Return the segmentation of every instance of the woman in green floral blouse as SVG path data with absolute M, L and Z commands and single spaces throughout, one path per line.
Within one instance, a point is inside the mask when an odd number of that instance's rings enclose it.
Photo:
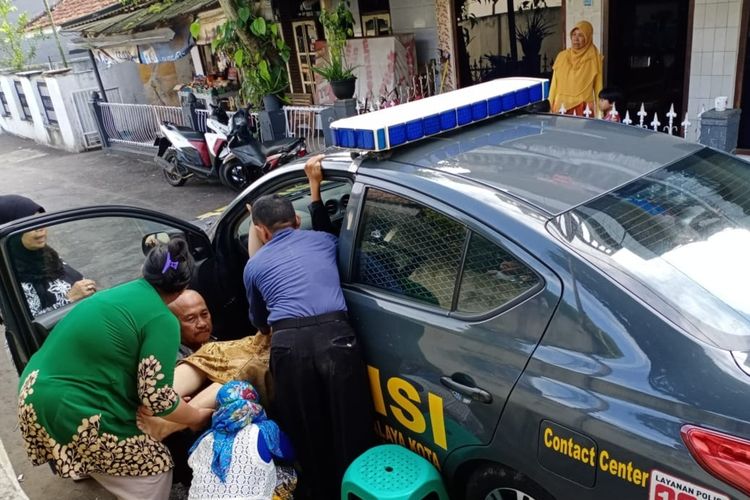
M 27 452 L 34 465 L 49 463 L 58 475 L 73 478 L 90 475 L 120 499 L 168 499 L 171 484 L 173 463 L 169 452 L 163 444 L 142 433 L 136 426 L 136 412 L 141 405 L 160 417 L 195 428 L 205 426 L 210 420 L 211 410 L 194 408 L 182 401 L 172 387 L 174 366 L 180 339 L 179 322 L 166 306 L 188 286 L 193 268 L 193 260 L 185 240 L 176 238 L 151 250 L 143 266 L 143 278 L 93 295 L 77 304 L 53 330 L 40 349 L 31 358 L 20 379 L 18 417 Z

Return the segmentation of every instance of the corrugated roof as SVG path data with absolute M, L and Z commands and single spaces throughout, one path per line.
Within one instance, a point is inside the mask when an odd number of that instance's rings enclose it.
M 219 0 L 179 0 L 167 6 L 161 10 L 154 9 L 150 6 L 146 6 L 133 11 L 91 21 L 67 28 L 70 31 L 75 31 L 90 36 L 123 34 L 152 28 L 173 18 L 184 15 L 193 14 L 212 7 L 217 4 Z
M 112 7 L 120 4 L 119 0 L 61 0 L 51 7 L 53 17 L 55 24 L 59 26 L 68 22 L 90 15 L 106 8 Z M 27 29 L 33 30 L 47 27 L 51 25 L 46 12 L 42 10 L 42 13 L 36 16 L 30 23 Z

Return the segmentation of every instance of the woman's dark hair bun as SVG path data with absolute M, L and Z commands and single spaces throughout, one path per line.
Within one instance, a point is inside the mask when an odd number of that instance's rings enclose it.
M 172 237 L 167 244 L 168 249 L 171 256 L 173 260 L 184 261 L 189 258 L 192 258 L 189 251 L 189 247 L 185 239 L 181 237 Z
M 191 281 L 194 265 L 194 261 L 187 243 L 183 237 L 172 237 L 167 244 L 159 244 L 149 252 L 143 266 L 143 276 L 152 286 L 166 293 L 178 292 L 186 288 Z

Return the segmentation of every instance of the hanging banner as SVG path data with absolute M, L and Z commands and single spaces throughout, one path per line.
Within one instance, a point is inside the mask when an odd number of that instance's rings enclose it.
M 131 61 L 136 63 L 140 62 L 139 57 L 138 48 L 134 45 L 125 45 L 121 46 L 91 49 L 97 62 L 106 66 L 110 66 L 114 64 Z
M 180 23 L 182 24 L 171 26 L 175 33 L 174 38 L 168 42 L 154 43 L 146 45 L 138 45 L 138 52 L 140 56 L 140 62 L 143 64 L 152 64 L 175 61 L 187 55 L 194 44 L 194 40 L 190 34 L 188 23 Z

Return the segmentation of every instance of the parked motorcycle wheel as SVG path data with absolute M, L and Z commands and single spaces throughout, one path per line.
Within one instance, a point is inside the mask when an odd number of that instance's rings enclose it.
M 172 167 L 170 170 L 166 169 L 162 169 L 165 179 L 170 185 L 175 187 L 179 187 L 185 184 L 187 178 L 182 176 L 178 171 L 176 154 L 172 151 L 168 151 L 165 155 L 164 160 L 170 163 Z
M 243 190 L 262 175 L 261 169 L 256 167 L 251 167 L 242 164 L 236 161 L 231 161 L 222 166 L 220 173 L 220 179 L 222 183 L 239 192 Z

